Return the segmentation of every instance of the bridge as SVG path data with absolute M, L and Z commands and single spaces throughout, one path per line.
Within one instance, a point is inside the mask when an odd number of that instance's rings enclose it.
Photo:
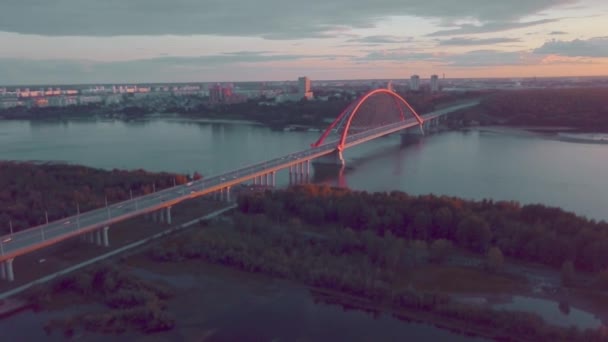
M 436 127 L 449 113 L 478 104 L 478 101 L 466 102 L 420 116 L 401 96 L 387 89 L 378 89 L 369 92 L 350 104 L 309 148 L 214 176 L 180 185 L 76 215 L 0 237 L 0 278 L 10 281 L 14 280 L 13 261 L 15 257 L 79 236 L 85 240 L 103 246 L 109 246 L 108 230 L 113 224 L 143 215 L 150 215 L 161 222 L 172 223 L 171 208 L 182 201 L 206 195 L 213 195 L 222 200 L 232 201 L 232 187 L 248 182 L 261 185 L 276 186 L 276 172 L 289 169 L 290 184 L 308 182 L 311 172 L 311 162 L 343 165 L 342 152 L 346 149 L 386 135 L 402 131 L 417 135 L 421 134 Z

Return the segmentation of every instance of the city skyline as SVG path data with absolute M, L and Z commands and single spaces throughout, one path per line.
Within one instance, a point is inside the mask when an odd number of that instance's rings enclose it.
M 415 73 L 426 79 L 435 74 L 451 77 L 540 77 L 608 75 L 608 38 L 604 29 L 608 20 L 608 3 L 600 0 L 541 0 L 505 2 L 470 0 L 456 2 L 391 0 L 372 2 L 337 0 L 330 2 L 313 1 L 291 4 L 274 0 L 263 0 L 253 3 L 242 1 L 177 1 L 169 3 L 157 1 L 103 2 L 67 0 L 57 4 L 22 2 L 2 5 L 0 14 L 0 84 L 140 83 L 153 82 L 267 81 L 293 79 L 304 74 L 315 80 L 392 78 L 405 80 Z

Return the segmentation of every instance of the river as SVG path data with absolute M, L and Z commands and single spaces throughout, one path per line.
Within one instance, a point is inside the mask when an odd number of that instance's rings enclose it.
M 608 183 L 604 180 L 608 172 L 608 145 L 566 142 L 533 134 L 520 134 L 512 130 L 472 130 L 465 132 L 446 132 L 426 137 L 417 144 L 400 147 L 400 137 L 396 135 L 378 139 L 346 151 L 344 156 L 348 167 L 340 179 L 335 175 L 326 182 L 332 184 L 345 184 L 354 189 L 373 191 L 401 190 L 413 194 L 442 194 L 474 199 L 490 198 L 498 200 L 514 200 L 524 203 L 540 203 L 560 207 L 590 218 L 608 220 Z M 0 160 L 52 160 L 109 169 L 119 168 L 190 173 L 197 171 L 205 175 L 212 175 L 306 148 L 319 137 L 320 132 L 278 132 L 255 124 L 210 123 L 181 120 L 154 119 L 133 122 L 111 121 L 0 121 Z M 283 171 L 278 178 L 279 184 L 287 184 L 287 175 Z

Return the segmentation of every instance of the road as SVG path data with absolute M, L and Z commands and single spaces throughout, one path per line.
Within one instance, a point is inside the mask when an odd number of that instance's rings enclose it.
M 177 186 L 98 209 L 86 212 L 47 224 L 27 229 L 13 234 L 0 237 L 0 261 L 8 259 L 58 242 L 91 231 L 137 216 L 171 206 L 185 200 L 215 192 L 224 188 L 240 184 L 262 175 L 284 169 L 294 165 L 326 155 L 334 152 L 339 140 L 332 140 L 320 146 L 299 151 L 283 156 L 237 169 L 223 174 Z M 385 135 L 419 125 L 415 118 L 379 127 L 348 136 L 345 143 L 345 148 L 350 147 Z M 471 101 L 426 114 L 421 117 L 425 120 L 430 120 L 457 110 L 475 105 L 479 101 Z

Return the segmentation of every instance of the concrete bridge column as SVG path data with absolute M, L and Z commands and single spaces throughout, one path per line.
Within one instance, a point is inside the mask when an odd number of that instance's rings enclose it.
M 274 187 L 276 187 L 276 171 L 274 172 L 272 172 L 271 177 L 271 185 Z
M 300 184 L 304 183 L 304 163 L 302 162 L 298 164 L 298 183 Z
M 337 150 L 335 150 L 335 151 L 325 156 L 318 158 L 314 161 L 313 165 L 334 166 L 341 167 L 345 165 L 345 162 L 341 151 Z
M 260 178 L 260 183 L 262 186 L 266 186 L 267 184 L 267 180 L 266 175 L 261 175 Z
M 11 259 L 4 260 L 6 261 L 0 263 L 0 275 L 4 281 L 5 280 L 6 280 L 10 282 L 14 281 L 13 263 L 14 259 L 15 258 L 11 258 Z
M 172 224 L 171 207 L 167 207 L 166 212 L 167 210 L 166 216 L 167 220 L 167 224 L 171 225 Z
M 257 185 L 258 184 L 257 180 L 258 180 L 257 176 L 253 178 L 253 185 Z
M 164 210 L 162 209 L 158 211 L 159 215 L 159 221 L 160 223 L 164 223 Z
M 109 229 L 109 226 L 106 226 L 102 228 L 103 238 L 103 246 L 105 247 L 109 247 L 109 237 L 108 233 Z
M 231 189 L 232 188 L 228 187 L 224 189 L 226 190 L 226 195 L 226 197 L 225 195 L 226 202 L 231 202 Z
M 102 233 L 101 229 L 97 229 L 94 231 L 95 237 L 95 241 L 98 246 L 101 246 L 102 244 Z
M 289 166 L 289 184 L 292 185 L 293 185 L 294 181 L 293 183 L 293 166 Z
M 95 244 L 95 232 L 93 231 L 91 231 L 87 233 L 88 237 L 88 242 L 93 244 L 94 242 Z
M 405 144 L 418 141 L 422 138 L 424 134 L 424 130 L 419 126 L 415 127 L 405 130 L 405 132 L 401 134 L 401 144 Z
M 311 162 L 310 160 L 306 160 L 305 164 L 306 166 L 305 172 L 306 176 L 306 183 L 309 183 L 311 178 Z

